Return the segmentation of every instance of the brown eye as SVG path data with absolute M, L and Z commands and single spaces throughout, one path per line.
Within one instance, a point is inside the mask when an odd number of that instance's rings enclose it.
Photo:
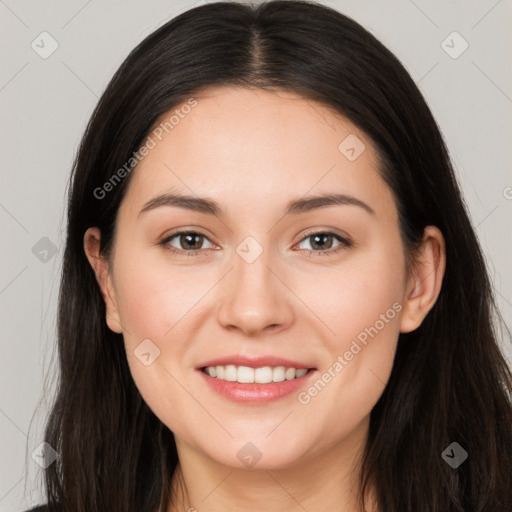
M 191 249 L 196 250 L 201 248 L 203 241 L 203 236 L 199 234 L 193 233 L 183 234 L 179 235 L 179 241 L 181 245 L 184 249 Z
M 194 232 L 187 232 L 183 231 L 172 234 L 160 243 L 173 252 L 179 253 L 184 252 L 194 254 L 204 249 L 203 245 L 206 240 L 213 246 L 206 236 L 200 233 Z
M 309 244 L 310 248 L 303 249 L 311 253 L 317 253 L 320 255 L 326 255 L 336 253 L 344 248 L 350 247 L 353 244 L 348 240 L 334 233 L 328 232 L 316 232 L 308 235 L 301 241 L 299 245 L 306 241 L 310 240 Z
M 316 249 L 323 250 L 332 248 L 334 241 L 332 235 L 325 233 L 312 235 L 308 237 L 311 241 L 311 245 L 312 249 Z

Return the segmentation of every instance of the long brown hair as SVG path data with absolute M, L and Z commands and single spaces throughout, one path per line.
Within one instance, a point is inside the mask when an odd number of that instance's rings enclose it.
M 310 2 L 277 0 L 254 5 L 229 2 L 213 3 L 190 9 L 153 32 L 129 54 L 105 90 L 91 118 L 78 151 L 70 179 L 66 240 L 58 309 L 58 352 L 60 371 L 56 399 L 46 427 L 45 439 L 60 455 L 44 472 L 49 511 L 77 512 L 154 511 L 172 499 L 170 483 L 178 462 L 173 433 L 150 411 L 134 383 L 128 367 L 122 336 L 109 330 L 105 321 L 105 304 L 83 248 L 83 235 L 91 225 L 101 228 L 101 252 L 108 257 L 114 237 L 117 212 L 132 174 L 128 172 L 103 200 L 96 193 L 135 153 L 157 120 L 207 86 L 232 85 L 289 90 L 334 109 L 364 131 L 375 144 L 382 162 L 380 172 L 393 192 L 399 213 L 401 237 L 408 252 L 421 238 L 426 225 L 435 225 L 445 234 L 447 259 L 445 276 L 438 300 L 419 328 L 408 334 L 400 334 L 393 371 L 382 395 L 371 413 L 369 439 L 362 458 L 361 501 L 366 489 L 374 487 L 380 509 L 384 512 L 510 512 L 512 508 L 512 376 L 497 342 L 499 317 L 482 253 L 463 202 L 442 135 L 421 93 L 397 58 L 361 25 L 331 8 Z M 468 459 L 454 469 L 440 455 L 454 441 L 468 453 Z

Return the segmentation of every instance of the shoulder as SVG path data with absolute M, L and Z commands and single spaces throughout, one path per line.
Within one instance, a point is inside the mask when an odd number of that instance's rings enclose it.
M 24 512 L 47 512 L 48 510 L 48 506 L 46 505 L 39 505 L 35 507 L 27 510 Z

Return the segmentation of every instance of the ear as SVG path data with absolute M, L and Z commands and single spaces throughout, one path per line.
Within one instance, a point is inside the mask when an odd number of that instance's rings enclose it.
M 413 331 L 420 326 L 422 322 L 435 303 L 440 292 L 446 264 L 446 255 L 444 238 L 440 230 L 434 226 L 427 226 L 424 231 L 423 239 L 411 271 L 411 275 L 408 280 L 403 301 L 403 308 L 401 317 L 400 332 L 405 333 Z
M 107 312 L 106 319 L 107 325 L 113 332 L 122 333 L 122 325 L 120 319 L 115 292 L 108 264 L 108 260 L 103 257 L 100 253 L 100 230 L 95 227 L 91 227 L 85 232 L 84 239 L 84 249 L 89 262 L 93 269 L 105 303 Z

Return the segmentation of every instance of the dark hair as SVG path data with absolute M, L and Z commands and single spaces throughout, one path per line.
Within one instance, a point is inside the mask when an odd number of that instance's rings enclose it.
M 129 54 L 103 93 L 84 134 L 71 175 L 68 208 L 68 224 L 58 308 L 58 349 L 60 372 L 57 394 L 45 431 L 45 439 L 60 455 L 46 471 L 45 480 L 49 509 L 82 512 L 156 510 L 171 499 L 170 483 L 178 462 L 174 436 L 147 406 L 135 385 L 128 366 L 122 336 L 107 329 L 105 304 L 93 271 L 84 253 L 83 236 L 89 226 L 101 228 L 101 253 L 108 257 L 115 234 L 116 216 L 131 176 L 128 172 L 103 201 L 94 193 L 131 159 L 160 117 L 214 85 L 274 88 L 291 91 L 330 108 L 355 124 L 375 143 L 380 159 L 380 171 L 395 197 L 406 255 L 412 255 L 427 225 L 437 226 L 445 236 L 447 261 L 440 297 L 417 330 L 399 336 L 393 370 L 384 391 L 371 413 L 368 441 L 362 456 L 360 502 L 368 489 L 374 488 L 380 509 L 387 512 L 512 511 L 512 436 L 511 373 L 497 343 L 498 312 L 479 244 L 466 211 L 442 135 L 421 93 L 397 58 L 362 26 L 332 8 L 305 1 L 272 1 L 255 5 L 227 2 L 212 3 L 188 10 L 154 31 Z M 467 460 L 455 470 L 444 461 L 440 453 L 455 440 L 470 454 Z

